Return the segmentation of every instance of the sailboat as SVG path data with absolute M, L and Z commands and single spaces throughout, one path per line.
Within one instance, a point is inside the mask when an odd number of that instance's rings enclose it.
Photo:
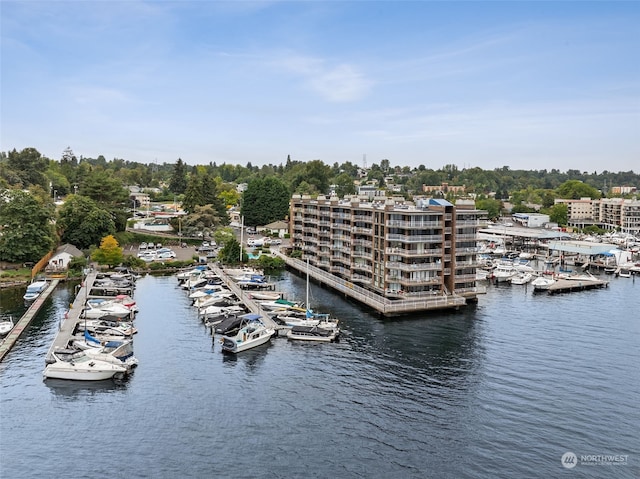
M 307 258 L 306 291 L 306 303 L 305 301 L 306 310 L 304 318 L 297 316 L 279 316 L 279 319 L 283 320 L 287 326 L 291 328 L 287 333 L 288 339 L 323 341 L 332 341 L 336 339 L 340 332 L 337 319 L 331 319 L 329 314 L 325 313 L 314 313 L 310 307 L 309 298 L 309 261 Z

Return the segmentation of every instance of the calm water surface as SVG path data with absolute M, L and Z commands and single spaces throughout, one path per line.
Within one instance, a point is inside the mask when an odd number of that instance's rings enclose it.
M 640 476 L 640 372 L 640 279 L 612 278 L 608 289 L 553 296 L 534 294 L 529 286 L 490 286 L 477 305 L 458 312 L 436 313 L 405 319 L 383 320 L 313 284 L 311 304 L 342 319 L 344 335 L 336 344 L 308 344 L 275 337 L 270 344 L 235 356 L 224 355 L 197 317 L 174 277 L 146 277 L 139 280 L 135 295 L 140 309 L 134 348 L 141 365 L 126 382 L 82 383 L 41 380 L 45 357 L 64 311 L 74 299 L 72 285 L 58 287 L 27 333 L 0 365 L 0 477 L 9 479 L 55 477 L 94 478 L 233 478 L 346 477 L 379 478 L 552 478 L 635 478 Z M 580 455 L 628 454 L 627 465 L 579 465 L 572 469 L 563 468 L 560 458 L 568 450 Z M 304 298 L 305 280 L 285 272 L 277 288 Z M 20 313 L 22 292 L 2 292 L 2 307 Z

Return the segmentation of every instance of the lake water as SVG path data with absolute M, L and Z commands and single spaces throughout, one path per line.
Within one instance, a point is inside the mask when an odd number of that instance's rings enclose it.
M 0 367 L 0 477 L 10 479 L 55 477 L 92 478 L 290 478 L 294 477 L 341 478 L 552 478 L 636 478 L 640 476 L 640 279 L 611 278 L 610 288 L 562 295 L 533 294 L 531 286 L 490 285 L 478 304 L 457 312 L 441 312 L 403 319 L 382 320 L 327 290 L 312 284 L 312 306 L 340 318 L 344 334 L 338 343 L 300 343 L 277 337 L 268 345 L 233 356 L 225 354 L 203 326 L 175 278 L 146 276 L 138 281 L 135 296 L 139 306 L 135 352 L 141 364 L 127 381 L 92 384 L 41 380 L 45 357 L 66 307 L 73 301 L 73 285 L 60 286 Z M 278 282 L 278 289 L 304 298 L 305 280 L 286 272 Z M 23 308 L 20 291 L 2 291 L 2 305 L 16 314 Z M 562 467 L 561 458 L 565 452 L 575 452 L 578 464 L 573 468 Z M 604 455 L 617 455 L 616 464 L 601 464 Z

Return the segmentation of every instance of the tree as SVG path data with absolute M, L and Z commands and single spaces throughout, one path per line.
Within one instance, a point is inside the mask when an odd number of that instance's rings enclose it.
M 235 237 L 233 229 L 229 227 L 222 227 L 217 229 L 214 233 L 214 239 L 217 244 L 222 247 L 224 246 L 233 239 L 235 239 Z
M 343 197 L 346 195 L 351 195 L 356 193 L 356 188 L 353 179 L 346 173 L 342 173 L 335 178 L 336 191 L 336 195 L 339 197 Z
M 0 225 L 2 225 L 2 233 L 0 237 L 0 260 L 12 262 L 37 261 L 53 248 L 56 241 L 55 232 L 52 225 L 53 211 L 50 205 L 42 202 L 41 198 L 20 190 L 6 190 L 1 194 L 0 203 Z
M 562 226 L 566 226 L 568 221 L 568 208 L 567 204 L 563 203 L 559 203 L 554 205 L 550 208 L 548 210 L 549 217 L 551 222 L 556 223 Z
M 123 248 L 119 247 L 118 243 L 114 236 L 109 235 L 101 239 L 100 247 L 93 252 L 92 257 L 93 260 L 102 265 L 107 265 L 111 268 L 119 264 L 123 261 Z
M 567 180 L 557 188 L 557 193 L 560 198 L 571 199 L 579 199 L 583 197 L 588 197 L 592 199 L 600 198 L 600 193 L 593 187 L 586 184 L 579 180 Z
M 239 242 L 234 238 L 230 239 L 219 252 L 218 257 L 222 263 L 227 264 L 235 264 L 240 262 L 240 255 L 241 247 Z M 243 250 L 243 262 L 247 261 L 248 257 Z
M 187 182 L 186 167 L 183 161 L 179 157 L 173 169 L 173 172 L 169 184 L 169 190 L 176 194 L 181 194 L 185 193 L 187 186 Z
M 47 169 L 49 160 L 41 155 L 35 148 L 26 148 L 18 152 L 15 149 L 9 153 L 7 159 L 7 166 L 14 174 L 15 181 L 9 183 L 21 186 L 25 189 L 31 185 L 38 185 L 45 189 L 49 186 L 45 173 Z
M 79 195 L 72 195 L 64 204 L 60 209 L 57 225 L 61 233 L 61 238 L 63 242 L 72 244 L 82 249 L 86 249 L 90 246 L 99 244 L 102 238 L 116 232 L 115 224 L 111 214 L 97 205 L 95 201 L 87 197 Z
M 476 202 L 476 208 L 480 210 L 486 210 L 488 217 L 492 219 L 500 217 L 501 207 L 501 202 L 495 199 L 487 198 L 489 199 L 481 199 Z
M 283 219 L 288 215 L 289 207 L 290 193 L 285 183 L 281 180 L 275 177 L 255 179 L 248 184 L 247 189 L 243 195 L 241 213 L 245 219 L 244 224 L 248 226 L 256 226 L 268 224 L 274 221 Z

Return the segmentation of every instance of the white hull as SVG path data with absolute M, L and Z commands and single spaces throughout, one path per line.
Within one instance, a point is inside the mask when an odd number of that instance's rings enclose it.
M 299 340 L 321 342 L 331 342 L 335 340 L 337 336 L 337 331 L 333 330 L 325 330 L 321 328 L 312 327 L 308 328 L 293 328 L 287 332 L 287 338 L 294 340 Z
M 117 375 L 126 373 L 126 368 L 119 366 L 102 363 L 112 367 L 96 367 L 88 369 L 75 368 L 74 366 L 63 367 L 56 364 L 48 365 L 45 369 L 43 375 L 45 379 L 62 379 L 69 380 L 92 381 L 110 379 Z
M 536 290 L 548 290 L 555 282 L 555 280 L 551 278 L 542 277 L 538 277 L 531 283 L 533 286 L 535 291 Z
M 275 333 L 275 330 L 265 327 L 261 325 L 257 327 L 250 325 L 241 329 L 235 337 L 224 336 L 221 340 L 223 350 L 232 353 L 238 353 L 267 343 Z

